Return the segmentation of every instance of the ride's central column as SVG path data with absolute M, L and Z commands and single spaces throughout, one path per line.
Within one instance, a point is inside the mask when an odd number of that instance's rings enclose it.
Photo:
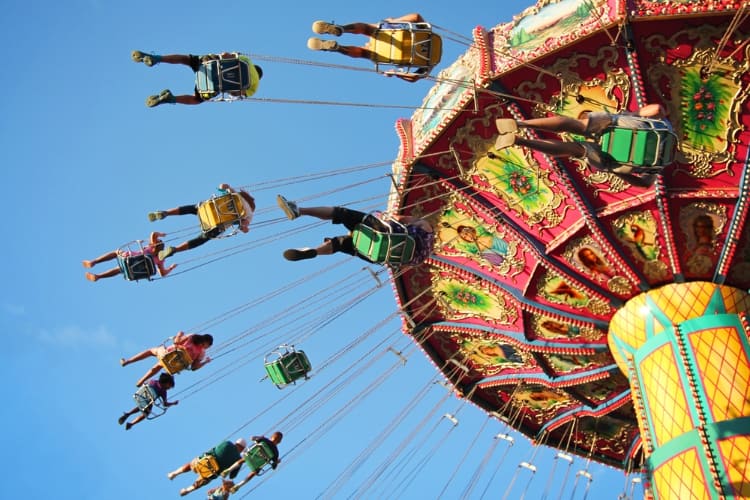
M 633 298 L 613 316 L 609 331 L 609 346 L 620 368 L 629 378 L 651 481 L 651 493 L 655 499 L 708 499 L 750 497 L 750 343 L 748 339 L 750 308 L 750 295 L 742 290 L 705 282 L 666 285 Z

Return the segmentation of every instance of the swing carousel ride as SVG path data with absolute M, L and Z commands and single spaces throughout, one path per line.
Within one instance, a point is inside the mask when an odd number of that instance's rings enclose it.
M 747 2 L 724 0 L 542 0 L 506 24 L 474 30 L 472 48 L 433 79 L 437 81 L 413 116 L 395 124 L 401 143 L 389 205 L 390 212 L 429 218 L 437 234 L 433 256 L 419 266 L 393 273 L 393 285 L 403 312 L 403 327 L 462 397 L 541 444 L 566 450 L 626 470 L 644 470 L 654 498 L 716 498 L 750 496 L 750 373 L 747 312 L 750 307 L 750 234 L 746 228 L 750 143 L 750 27 Z M 578 160 L 556 159 L 518 146 L 495 151 L 495 119 L 561 115 L 577 118 L 583 111 L 634 111 L 651 102 L 665 106 L 679 140 L 679 155 L 651 188 L 634 187 L 612 173 L 593 170 Z

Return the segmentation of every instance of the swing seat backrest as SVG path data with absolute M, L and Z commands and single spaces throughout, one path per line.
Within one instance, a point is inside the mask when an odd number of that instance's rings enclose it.
M 134 395 L 134 399 L 139 410 L 144 411 L 150 411 L 154 404 L 157 400 L 158 396 L 154 388 L 147 384 L 144 384 L 138 389 Z
M 271 361 L 267 361 L 264 366 L 268 375 L 271 380 L 278 388 L 282 388 L 287 385 L 291 384 L 302 378 L 307 378 L 307 374 L 311 371 L 311 365 L 304 351 L 292 351 L 282 354 L 278 359 Z
M 660 120 L 653 120 L 643 119 L 649 128 L 639 129 L 612 127 L 608 128 L 601 136 L 600 144 L 603 152 L 608 154 L 619 164 L 657 169 L 673 163 L 678 139 L 670 128 Z
M 200 457 L 191 464 L 194 472 L 199 475 L 200 478 L 207 479 L 212 479 L 218 475 L 220 471 L 218 462 L 215 456 L 209 453 L 210 454 L 205 454 Z
M 241 196 L 237 193 L 227 193 L 220 196 L 215 196 L 201 203 L 198 209 L 198 215 L 202 231 L 206 233 L 217 227 L 225 228 L 233 224 L 238 224 L 240 220 L 246 215 L 244 206 Z
M 156 267 L 153 261 L 153 256 L 148 254 L 138 254 L 128 256 L 118 255 L 118 265 L 124 278 L 129 281 L 137 281 L 143 279 L 149 279 L 156 274 Z
M 148 384 L 144 384 L 133 395 L 136 405 L 140 411 L 144 413 L 149 420 L 154 419 L 162 415 L 166 412 L 166 406 L 164 406 L 155 389 Z
M 159 359 L 159 363 L 168 374 L 173 375 L 187 368 L 189 368 L 193 361 L 185 349 L 177 347 L 169 351 L 160 358 Z
M 434 66 L 439 63 L 442 55 L 442 40 L 440 36 L 432 32 L 432 26 L 428 23 L 391 23 L 383 22 L 373 36 L 371 47 L 376 64 L 385 64 L 409 67 L 413 69 L 423 69 L 427 72 Z
M 384 264 L 399 265 L 409 263 L 414 255 L 416 244 L 414 238 L 405 233 L 401 233 L 381 232 L 363 224 L 358 224 L 352 233 L 353 243 L 356 252 L 373 262 Z
M 203 99 L 210 99 L 221 94 L 230 92 L 239 93 L 248 88 L 250 84 L 250 79 L 248 63 L 238 58 L 228 58 L 226 59 L 215 59 L 203 61 L 196 75 L 196 88 Z
M 249 469 L 259 475 L 266 471 L 270 465 L 274 455 L 273 451 L 267 443 L 260 441 L 262 442 L 257 442 L 246 451 L 243 456 L 245 462 Z

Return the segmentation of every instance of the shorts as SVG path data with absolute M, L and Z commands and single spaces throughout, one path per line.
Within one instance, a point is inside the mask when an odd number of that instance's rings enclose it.
M 333 208 L 332 224 L 342 224 L 352 232 L 359 223 L 366 223 L 367 225 L 376 229 L 382 228 L 383 224 L 375 216 L 358 211 L 337 206 Z
M 591 112 L 588 116 L 588 123 L 585 133 L 586 137 L 597 138 L 606 131 L 607 128 L 614 127 L 625 128 L 635 130 L 639 129 L 650 128 L 649 124 L 652 120 L 644 118 L 630 112 L 626 112 L 615 114 L 604 112 Z
M 197 73 L 201 66 L 203 57 L 199 56 L 190 54 L 189 56 L 190 62 L 190 66 L 193 71 Z
M 616 115 L 605 112 L 592 112 L 588 114 L 588 122 L 585 133 L 584 133 L 587 137 L 596 138 L 604 132 L 608 128 L 612 126 L 616 123 Z
M 618 163 L 608 154 L 602 151 L 601 147 L 595 143 L 587 141 L 584 141 L 579 143 L 583 147 L 585 152 L 583 157 L 588 162 L 590 166 L 598 170 L 608 171 L 612 171 L 617 168 L 623 166 Z
M 198 72 L 201 66 L 203 61 L 207 56 L 199 56 L 191 54 L 189 55 L 190 63 L 190 67 L 194 73 Z M 194 96 L 202 102 L 205 100 L 200 94 L 196 86 L 194 89 Z

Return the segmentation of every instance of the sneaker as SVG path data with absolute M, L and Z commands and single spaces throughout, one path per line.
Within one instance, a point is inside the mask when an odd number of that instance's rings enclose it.
M 166 217 L 167 216 L 166 212 L 162 211 L 154 211 L 156 212 L 152 212 L 148 213 L 148 217 L 149 221 L 153 222 L 156 220 L 160 220 Z
M 149 54 L 146 54 L 140 51 L 136 50 L 131 53 L 132 60 L 137 63 L 142 62 L 149 67 L 159 63 L 161 59 L 161 56 Z
M 335 36 L 341 36 L 343 33 L 343 28 L 337 25 L 323 21 L 315 21 L 312 26 L 312 31 L 318 34 L 329 34 Z
M 496 127 L 498 132 L 501 134 L 515 133 L 518 129 L 516 120 L 512 119 L 497 119 L 495 122 Z
M 323 40 L 313 37 L 308 39 L 307 45 L 309 49 L 317 51 L 334 51 L 338 50 L 339 45 L 336 41 L 330 40 Z
M 149 107 L 154 107 L 164 103 L 175 103 L 176 99 L 169 89 L 167 89 L 162 91 L 159 95 L 153 95 L 148 97 L 145 104 Z
M 118 418 L 118 424 L 121 425 L 124 423 L 127 418 L 128 415 L 127 414 L 123 414 L 122 416 Z
M 97 275 L 94 274 L 89 272 L 86 272 L 85 275 L 87 280 L 94 282 L 96 282 L 98 279 Z
M 87 268 L 91 268 L 95 265 L 91 262 L 93 261 L 85 260 L 82 262 L 83 267 Z
M 164 260 L 169 257 L 175 252 L 175 248 L 171 246 L 169 246 L 164 249 L 158 252 L 158 259 L 163 261 Z
M 499 136 L 496 141 L 495 146 L 495 150 L 499 151 L 507 148 L 514 145 L 515 141 L 515 135 L 508 133 L 506 133 Z
M 132 428 L 133 424 L 129 422 L 125 425 L 125 430 L 130 430 Z
M 283 254 L 284 258 L 290 261 L 296 261 L 310 259 L 314 258 L 318 255 L 316 249 L 308 248 L 302 249 L 290 249 L 286 250 Z
M 295 202 L 290 201 L 285 198 L 281 195 L 277 195 L 277 202 L 279 206 L 285 213 L 289 220 L 294 220 L 300 216 L 299 210 Z

